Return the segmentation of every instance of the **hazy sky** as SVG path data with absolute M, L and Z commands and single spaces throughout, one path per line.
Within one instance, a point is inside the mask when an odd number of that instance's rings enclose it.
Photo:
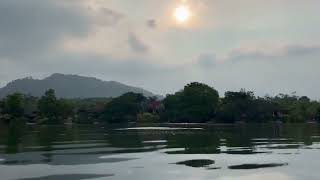
M 193 81 L 198 81 L 206 83 L 216 88 L 222 94 L 227 90 L 238 90 L 242 88 L 254 91 L 259 95 L 297 92 L 298 95 L 307 95 L 314 98 L 320 99 L 320 0 L 176 0 L 0 0 L 0 83 L 1 87 L 13 79 L 29 76 L 37 78 L 42 78 L 56 72 L 61 73 L 93 76 L 106 80 L 113 80 L 145 88 L 159 94 L 171 93 L 180 89 L 187 83 Z M 173 15 L 174 9 L 182 4 L 189 7 L 191 14 L 190 20 L 182 24 L 177 22 Z

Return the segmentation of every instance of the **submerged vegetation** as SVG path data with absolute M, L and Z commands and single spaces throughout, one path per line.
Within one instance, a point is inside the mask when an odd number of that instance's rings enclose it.
M 320 102 L 311 100 L 305 96 L 301 97 L 294 95 L 290 95 L 280 94 L 274 97 L 267 96 L 263 97 L 256 97 L 254 93 L 243 89 L 238 92 L 227 91 L 223 97 L 219 97 L 218 92 L 213 88 L 205 84 L 193 82 L 185 86 L 183 90 L 167 96 L 164 99 L 160 100 L 155 97 L 146 97 L 141 94 L 130 92 L 115 98 L 68 99 L 61 99 L 56 97 L 54 90 L 50 89 L 40 98 L 30 96 L 17 93 L 9 95 L 0 101 L 0 120 L 6 123 L 15 122 L 45 124 L 78 123 L 121 123 L 136 122 L 140 123 L 151 122 L 188 123 L 240 123 L 251 122 L 255 123 L 274 122 L 294 123 L 299 122 L 320 122 Z

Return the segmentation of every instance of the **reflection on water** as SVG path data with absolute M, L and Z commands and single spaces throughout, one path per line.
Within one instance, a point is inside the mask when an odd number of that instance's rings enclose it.
M 88 179 L 98 180 L 103 179 L 130 179 L 134 180 L 145 179 L 209 179 L 227 180 L 232 179 L 269 179 L 292 180 L 307 179 L 316 180 L 320 179 L 318 172 L 320 153 L 320 128 L 316 125 L 305 124 L 289 125 L 237 125 L 233 126 L 193 125 L 154 125 L 141 125 L 137 127 L 102 127 L 90 125 L 43 126 L 7 127 L 0 127 L 0 168 L 1 180 L 24 179 L 29 180 L 54 179 L 69 179 L 73 180 Z
M 205 159 L 198 159 L 194 160 L 189 160 L 175 163 L 179 165 L 184 165 L 192 167 L 204 167 L 208 166 L 215 163 L 214 162 L 213 160 Z
M 237 165 L 229 166 L 229 169 L 255 169 L 266 168 L 277 167 L 282 166 L 286 166 L 289 164 L 287 163 L 272 163 L 268 164 L 245 164 Z
M 79 180 L 92 179 L 104 177 L 112 176 L 114 175 L 103 175 L 87 174 L 65 174 L 63 175 L 58 175 L 46 176 L 34 178 L 28 178 L 18 179 L 21 180 L 59 180 L 63 179 L 72 180 Z
M 228 177 L 219 178 L 218 180 L 250 180 L 293 180 L 293 178 L 285 174 L 281 173 L 253 173 L 255 174 L 246 175 L 246 176 Z
M 120 128 L 115 130 L 157 130 L 161 131 L 168 130 L 201 130 L 204 128 L 186 128 L 170 127 L 134 127 L 130 128 Z

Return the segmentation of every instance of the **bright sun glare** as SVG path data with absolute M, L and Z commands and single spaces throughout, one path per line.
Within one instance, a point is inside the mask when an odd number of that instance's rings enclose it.
M 174 12 L 174 16 L 177 22 L 181 23 L 185 23 L 186 22 L 190 19 L 191 13 L 189 7 L 188 7 L 184 5 L 181 5 L 177 7 Z

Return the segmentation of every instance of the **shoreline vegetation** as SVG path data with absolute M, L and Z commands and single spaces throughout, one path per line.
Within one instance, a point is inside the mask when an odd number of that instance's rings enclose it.
M 266 123 L 274 122 L 277 123 L 316 123 L 320 122 L 320 102 L 311 100 L 305 96 L 300 97 L 293 94 L 290 95 L 282 94 L 272 97 L 271 96 L 259 97 L 255 96 L 253 92 L 242 89 L 237 92 L 227 91 L 222 98 L 215 89 L 205 84 L 194 82 L 185 86 L 182 90 L 175 93 L 167 95 L 163 100 L 156 97 L 146 97 L 142 94 L 130 92 L 115 98 L 62 99 L 57 98 L 54 90 L 49 88 L 41 98 L 17 93 L 11 94 L 0 100 L 0 123 L 10 124 L 73 124 L 124 123 L 160 123 L 181 124 L 185 123 L 206 124 L 217 124 Z

